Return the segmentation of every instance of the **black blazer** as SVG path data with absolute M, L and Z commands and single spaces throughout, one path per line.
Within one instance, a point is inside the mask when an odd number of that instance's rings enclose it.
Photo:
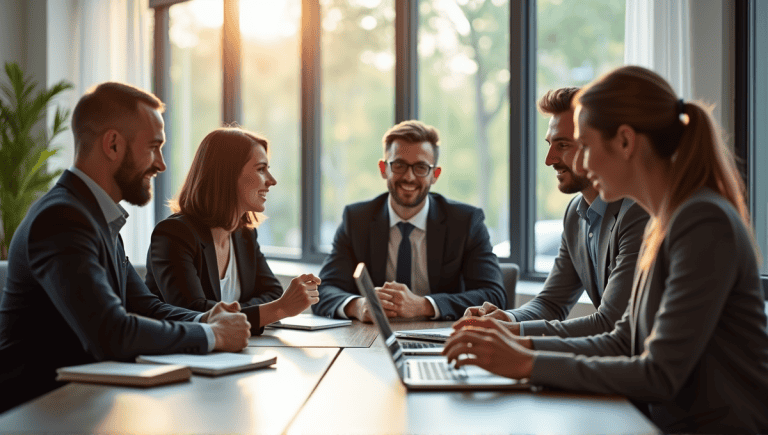
M 485 300 L 501 307 L 506 306 L 506 296 L 497 257 L 493 253 L 482 210 L 475 207 L 446 199 L 440 194 L 430 193 L 430 207 L 427 220 L 427 266 L 431 295 L 440 310 L 442 320 L 453 320 L 461 317 L 467 307 L 481 305 Z M 320 302 L 312 306 L 314 313 L 329 317 L 335 316 L 337 309 L 348 296 L 360 294 L 351 275 L 359 262 L 366 262 L 375 286 L 382 286 L 385 280 L 389 228 L 388 194 L 384 193 L 370 201 L 357 203 L 344 207 L 343 220 L 336 233 L 332 251 L 323 264 L 320 274 L 322 282 L 319 288 Z
M 199 311 L 208 311 L 221 299 L 220 283 L 215 248 L 210 228 L 188 216 L 175 214 L 158 223 L 151 236 L 151 243 L 147 257 L 146 286 L 156 295 L 171 304 Z M 264 328 L 259 328 L 259 305 L 278 299 L 283 293 L 282 287 L 270 269 L 259 247 L 256 230 L 243 229 L 233 232 L 234 250 L 241 290 L 240 304 L 251 325 L 253 333 L 262 333 Z
M 0 306 L 0 392 L 0 411 L 33 398 L 62 384 L 55 382 L 55 370 L 60 367 L 103 360 L 133 361 L 140 354 L 180 353 L 207 353 L 208 342 L 202 326 L 191 322 L 200 313 L 165 304 L 149 291 L 125 256 L 121 238 L 116 249 L 112 242 L 106 220 L 93 194 L 79 177 L 66 170 L 54 187 L 32 206 L 16 232 L 10 245 L 7 283 Z

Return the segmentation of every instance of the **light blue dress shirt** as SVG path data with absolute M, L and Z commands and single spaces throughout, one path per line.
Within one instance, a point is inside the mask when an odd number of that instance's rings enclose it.
M 577 213 L 581 219 L 585 220 L 586 224 L 584 228 L 588 251 L 591 259 L 593 272 L 598 284 L 598 291 L 601 296 L 604 290 L 603 281 L 603 277 L 598 272 L 598 256 L 601 225 L 608 204 L 598 196 L 590 206 L 582 196 L 577 208 Z

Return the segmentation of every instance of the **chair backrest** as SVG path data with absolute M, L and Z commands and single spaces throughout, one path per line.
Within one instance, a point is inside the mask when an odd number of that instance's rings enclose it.
M 515 308 L 516 286 L 519 274 L 519 265 L 512 263 L 500 263 L 500 267 L 502 272 L 503 284 L 506 292 L 507 300 L 507 305 L 506 309 L 511 309 Z
M 0 261 L 0 300 L 2 300 L 2 293 L 3 295 L 6 279 L 7 277 L 8 263 L 7 261 Z

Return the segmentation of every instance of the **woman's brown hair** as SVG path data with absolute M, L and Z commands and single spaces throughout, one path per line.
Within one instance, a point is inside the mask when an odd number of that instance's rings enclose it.
M 188 173 L 176 198 L 168 202 L 171 211 L 189 216 L 210 228 L 220 227 L 232 231 L 242 228 L 253 228 L 258 222 L 256 212 L 247 212 L 241 216 L 237 216 L 238 192 L 238 180 L 244 166 L 250 160 L 255 146 L 262 146 L 268 152 L 268 143 L 266 139 L 244 129 L 229 127 L 214 130 L 203 139 L 196 153 Z
M 707 187 L 717 192 L 731 202 L 740 215 L 745 226 L 751 231 L 750 219 L 745 198 L 745 186 L 737 168 L 733 154 L 722 140 L 720 129 L 708 110 L 696 102 L 684 102 L 678 98 L 669 84 L 659 75 L 647 69 L 636 66 L 625 66 L 612 71 L 598 79 L 577 94 L 573 103 L 586 111 L 585 123 L 601 132 L 603 139 L 614 138 L 620 125 L 628 125 L 638 133 L 648 136 L 655 154 L 671 162 L 670 172 L 672 177 L 666 198 L 658 217 L 652 217 L 646 230 L 643 252 L 637 266 L 642 270 L 647 270 L 653 262 L 666 233 L 670 218 L 676 209 L 698 189 Z M 757 251 L 753 236 L 753 248 Z

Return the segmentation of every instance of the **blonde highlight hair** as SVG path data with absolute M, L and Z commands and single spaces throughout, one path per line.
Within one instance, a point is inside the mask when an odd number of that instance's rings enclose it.
M 670 161 L 671 182 L 659 215 L 651 218 L 646 229 L 643 249 L 638 264 L 638 270 L 648 270 L 655 259 L 666 234 L 672 216 L 679 206 L 701 187 L 708 187 L 726 198 L 737 210 L 745 226 L 750 232 L 754 251 L 759 255 L 751 225 L 745 197 L 746 191 L 744 182 L 737 168 L 734 156 L 723 140 L 721 130 L 711 114 L 711 110 L 697 102 L 682 102 L 668 83 L 659 75 L 647 69 L 636 66 L 625 66 L 609 72 L 586 87 L 575 96 L 574 105 L 583 107 L 586 123 L 600 132 L 604 139 L 614 138 L 620 125 L 628 125 L 638 133 L 648 137 L 655 153 L 660 157 Z

